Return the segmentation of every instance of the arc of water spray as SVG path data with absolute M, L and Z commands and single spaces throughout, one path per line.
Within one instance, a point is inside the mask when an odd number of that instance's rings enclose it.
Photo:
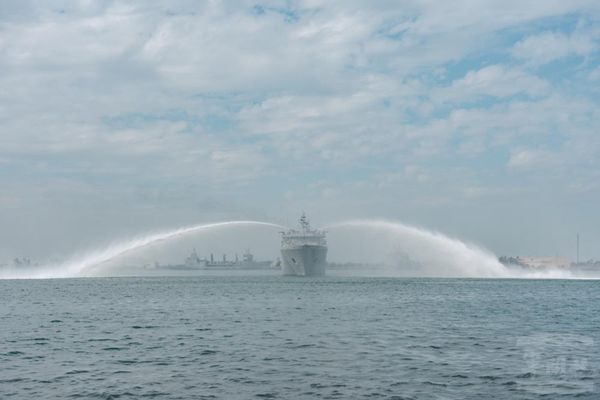
M 26 277 L 31 278 L 47 278 L 74 277 L 84 275 L 86 271 L 93 267 L 111 260 L 131 251 L 139 249 L 152 244 L 195 232 L 212 228 L 245 225 L 254 225 L 275 227 L 281 229 L 285 229 L 285 227 L 280 225 L 266 222 L 246 220 L 202 224 L 181 228 L 165 232 L 152 234 L 120 242 L 109 246 L 101 250 L 89 253 L 72 261 L 64 263 L 58 265 L 48 266 L 35 271 L 30 271 Z M 15 275 L 7 278 L 23 278 L 23 276 Z
M 330 225 L 325 229 L 348 228 L 369 228 L 386 232 L 393 235 L 401 243 L 401 247 L 412 257 L 423 264 L 428 270 L 428 276 L 476 277 L 491 278 L 573 279 L 573 275 L 568 271 L 554 269 L 539 271 L 530 271 L 519 269 L 521 267 L 508 268 L 499 262 L 497 257 L 491 252 L 473 244 L 449 237 L 441 233 L 397 222 L 367 219 L 368 220 L 352 220 Z
M 497 259 L 492 253 L 479 247 L 439 233 L 401 223 L 382 220 L 368 220 L 352 220 L 334 224 L 327 226 L 326 229 L 347 228 L 368 228 L 385 232 L 394 235 L 403 249 L 415 260 L 424 264 L 431 275 L 444 276 L 487 277 L 506 277 L 510 276 L 509 272 Z

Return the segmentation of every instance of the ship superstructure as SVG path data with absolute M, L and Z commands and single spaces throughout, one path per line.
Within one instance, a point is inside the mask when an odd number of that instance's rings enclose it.
M 327 250 L 326 231 L 311 229 L 309 221 L 304 212 L 299 220 L 300 226 L 300 230 L 292 229 L 282 233 L 281 251 L 282 259 L 282 270 L 284 275 L 309 276 L 323 276 L 325 273 L 327 254 Z

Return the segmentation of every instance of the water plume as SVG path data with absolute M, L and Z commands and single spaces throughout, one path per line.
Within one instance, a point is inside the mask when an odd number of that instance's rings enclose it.
M 386 256 L 387 260 L 380 267 L 381 271 L 363 271 L 367 274 L 379 273 L 390 276 L 401 276 L 462 277 L 506 278 L 513 275 L 510 270 L 500 263 L 494 254 L 480 247 L 445 235 L 441 233 L 399 223 L 382 220 L 352 220 L 328 226 L 324 228 L 339 236 L 352 231 L 360 236 L 357 241 L 357 245 L 369 251 L 368 247 L 382 249 L 387 252 Z M 329 242 L 335 241 L 336 235 L 332 234 Z
M 159 233 L 150 234 L 136 238 L 115 243 L 102 249 L 91 252 L 67 262 L 52 265 L 48 265 L 37 267 L 0 270 L 0 279 L 33 279 L 79 277 L 93 275 L 93 268 L 98 268 L 103 264 L 125 254 L 156 243 L 172 239 L 196 232 L 217 228 L 240 226 L 246 225 L 271 227 L 281 229 L 286 229 L 282 225 L 258 221 L 228 221 L 213 223 L 196 225 Z

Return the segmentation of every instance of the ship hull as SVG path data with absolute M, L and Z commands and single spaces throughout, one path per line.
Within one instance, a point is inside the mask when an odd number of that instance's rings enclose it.
M 281 249 L 282 261 L 282 270 L 284 275 L 303 276 L 321 276 L 325 275 L 326 260 L 327 254 L 327 247 L 314 245 L 301 245 L 296 247 Z

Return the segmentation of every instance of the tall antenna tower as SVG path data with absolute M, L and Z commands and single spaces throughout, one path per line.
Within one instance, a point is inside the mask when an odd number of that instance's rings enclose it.
M 579 264 L 579 243 L 580 245 L 579 238 L 579 233 L 577 233 L 577 260 L 577 264 Z

